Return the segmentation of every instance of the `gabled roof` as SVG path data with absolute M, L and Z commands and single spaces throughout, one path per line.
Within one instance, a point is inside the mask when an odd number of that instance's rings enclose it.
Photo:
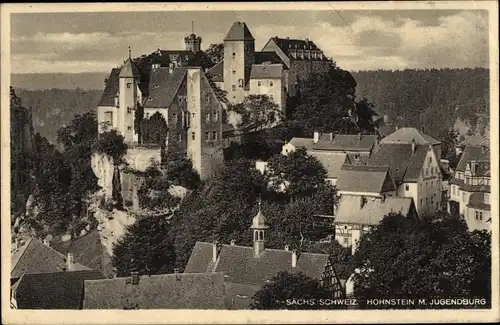
M 485 192 L 475 192 L 470 195 L 469 200 L 467 207 L 473 208 L 477 209 L 490 211 L 492 209 L 491 208 L 490 204 L 486 203 L 485 198 Z
M 176 274 L 169 274 L 145 276 L 140 276 L 138 284 L 127 283 L 127 278 L 119 278 L 100 280 L 85 281 L 84 309 L 127 309 L 131 308 L 142 309 L 224 309 L 224 298 L 225 294 L 224 279 L 221 273 L 178 273 Z
M 401 182 L 413 182 L 418 181 L 421 172 L 428 152 L 432 148 L 430 144 L 424 145 L 417 145 L 414 154 L 412 151 L 412 144 L 390 144 L 383 144 L 369 157 L 368 162 L 369 165 L 388 165 L 391 171 L 392 177 L 397 184 Z
M 231 27 L 228 33 L 224 39 L 224 41 L 233 41 L 250 40 L 254 40 L 254 39 L 245 22 L 235 22 Z
M 13 252 L 11 259 L 12 263 L 11 268 L 11 278 L 18 278 L 25 274 L 32 274 L 58 272 L 64 271 L 66 268 L 66 256 L 62 254 L 50 247 L 45 245 L 38 240 L 31 237 L 26 243 L 17 250 Z M 89 270 L 91 269 L 78 263 L 74 263 L 74 270 Z
M 251 70 L 250 79 L 281 79 L 283 75 L 283 65 L 281 64 L 253 64 Z
M 358 135 L 336 134 L 320 134 L 319 139 L 317 143 L 313 145 L 313 150 L 343 151 L 370 151 L 376 143 L 378 135 Z
M 319 50 L 321 51 L 317 45 L 313 41 L 309 40 L 296 39 L 284 38 L 274 37 L 270 40 L 273 40 L 287 56 L 291 57 L 290 50 Z M 317 59 L 311 58 L 308 60 L 326 60 L 327 58 L 323 55 Z
M 254 64 L 272 63 L 273 64 L 283 64 L 283 68 L 287 70 L 288 68 L 276 52 L 270 51 L 264 51 L 260 52 L 255 52 L 254 55 Z
M 413 200 L 411 197 L 400 197 L 386 196 L 385 198 L 365 197 L 354 195 L 349 195 L 345 194 L 341 196 L 335 216 L 334 222 L 338 224 L 352 224 L 372 226 L 378 225 L 383 218 L 385 216 L 391 213 L 400 213 L 406 216 L 411 212 L 415 211 Z M 362 205 L 360 200 L 364 200 Z
M 381 143 L 403 143 L 407 144 L 412 142 L 412 140 L 415 140 L 415 143 L 423 145 L 426 144 L 436 145 L 441 143 L 441 142 L 424 133 L 420 131 L 415 128 L 409 127 L 402 127 L 387 136 L 381 140 Z
M 370 193 L 377 193 L 379 194 L 395 190 L 396 188 L 388 166 L 372 165 L 344 165 L 341 167 L 336 186 L 339 191 L 359 192 Z
M 121 69 L 119 76 L 119 78 L 139 78 L 140 76 L 139 70 L 138 70 L 136 66 L 133 62 L 131 58 L 128 58 L 125 62 Z
M 294 137 L 288 142 L 292 145 L 297 149 L 300 148 L 304 147 L 305 148 L 308 150 L 312 148 L 314 144 L 313 141 L 313 139 L 309 138 L 304 138 Z
M 224 77 L 224 70 L 223 60 L 217 63 L 217 64 L 207 71 L 207 74 L 211 76 L 213 81 L 216 82 L 222 82 Z
M 180 67 L 174 68 L 172 73 L 169 72 L 170 68 L 166 67 L 161 67 L 150 70 L 149 94 L 147 99 L 144 104 L 144 108 L 168 108 L 175 97 L 179 88 L 184 80 L 187 72 L 187 68 Z
M 97 106 L 114 106 L 115 104 L 114 99 L 117 95 L 119 91 L 119 76 L 121 69 L 119 68 L 112 69 L 105 87 L 100 100 Z
M 489 162 L 490 160 L 490 150 L 488 147 L 474 146 L 467 146 L 464 150 L 460 159 L 457 166 L 456 171 L 465 172 L 467 165 L 470 161 L 474 161 Z
M 219 253 L 216 263 L 212 263 L 213 243 L 197 242 L 189 259 L 185 272 L 222 272 L 226 282 L 261 286 L 268 280 L 272 279 L 279 271 L 286 271 L 290 273 L 296 273 L 301 272 L 314 279 L 320 279 L 323 273 L 328 260 L 328 255 L 324 254 L 300 253 L 297 259 L 297 263 L 295 268 L 292 267 L 292 251 L 272 249 L 265 249 L 263 253 L 257 258 L 254 257 L 254 251 L 252 247 L 233 245 L 220 245 L 218 249 Z
M 338 178 L 340 173 L 341 173 L 341 169 L 344 164 L 349 161 L 347 154 L 343 153 L 335 153 L 319 152 L 313 151 L 308 153 L 309 155 L 316 158 L 323 166 L 327 172 L 327 178 L 334 179 Z
M 55 242 L 50 245 L 56 250 L 65 255 L 70 252 L 74 255 L 75 260 L 92 269 L 101 271 L 106 277 L 110 277 L 113 275 L 111 261 L 111 257 L 102 243 L 98 230 L 94 230 L 84 236 L 79 237 L 74 240 L 63 242 Z
M 61 272 L 37 274 L 24 274 L 12 289 L 15 296 L 18 309 L 82 309 L 83 303 L 84 280 L 96 280 L 105 278 L 101 272 L 92 270 L 83 270 L 85 271 Z

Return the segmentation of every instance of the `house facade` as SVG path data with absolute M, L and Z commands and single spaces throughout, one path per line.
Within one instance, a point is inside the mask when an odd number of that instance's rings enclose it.
M 491 191 L 490 154 L 490 149 L 486 146 L 466 146 L 450 183 L 450 197 L 448 207 L 449 212 L 455 214 L 459 214 L 463 216 L 470 230 L 474 230 L 491 229 L 491 210 L 490 195 Z

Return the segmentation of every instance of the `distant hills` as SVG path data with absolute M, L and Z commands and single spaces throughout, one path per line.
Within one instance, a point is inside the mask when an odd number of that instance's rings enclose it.
M 73 74 L 67 73 L 44 73 L 42 74 L 11 74 L 11 85 L 16 88 L 21 88 L 27 90 L 42 90 L 55 88 L 62 89 L 73 89 L 80 88 L 84 90 L 97 89 L 102 90 L 104 87 L 104 78 L 108 76 L 109 73 L 77 73 Z

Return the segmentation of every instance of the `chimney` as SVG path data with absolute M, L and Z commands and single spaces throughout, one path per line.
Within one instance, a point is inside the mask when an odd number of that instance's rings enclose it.
M 175 66 L 176 65 L 172 62 L 170 62 L 169 65 L 169 74 L 173 74 Z
M 414 154 L 416 150 L 416 144 L 415 139 L 412 139 L 411 146 L 412 144 L 412 154 Z
M 297 250 L 294 249 L 292 252 L 292 268 L 295 268 L 297 265 Z
M 285 251 L 289 251 L 289 245 L 285 245 L 285 248 L 284 246 Z
M 138 285 L 139 281 L 139 273 L 135 271 L 133 272 L 131 272 L 131 284 L 134 285 Z
M 74 257 L 73 253 L 69 252 L 67 254 L 66 264 L 67 262 L 67 271 L 74 271 L 74 263 L 75 265 Z
M 320 136 L 319 132 L 314 132 L 314 137 L 313 142 L 316 144 L 319 140 L 319 136 Z
M 231 246 L 235 246 L 235 241 L 233 238 L 230 243 Z
M 329 133 L 330 142 L 331 141 L 333 141 L 333 133 Z
M 212 261 L 215 262 L 217 261 L 218 255 L 218 241 L 214 241 L 213 244 L 213 252 Z

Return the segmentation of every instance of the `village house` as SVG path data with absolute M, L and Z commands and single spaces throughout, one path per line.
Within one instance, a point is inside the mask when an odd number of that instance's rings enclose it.
M 247 309 L 251 303 L 251 299 L 255 293 L 281 271 L 292 273 L 301 272 L 307 276 L 320 281 L 320 284 L 332 293 L 332 298 L 343 296 L 343 287 L 327 254 L 321 254 L 305 253 L 288 249 L 270 249 L 265 247 L 265 233 L 268 226 L 260 208 L 258 214 L 253 218 L 251 227 L 253 234 L 253 247 L 240 246 L 233 242 L 229 245 L 215 243 L 196 242 L 185 270 L 185 272 L 205 272 L 209 273 L 218 272 L 223 273 L 226 289 L 226 309 Z
M 25 243 L 20 246 L 18 242 L 14 242 L 13 246 L 14 250 L 11 255 L 11 272 L 10 276 L 12 285 L 16 282 L 25 274 L 35 274 L 61 272 L 66 272 L 90 270 L 90 268 L 77 262 L 72 252 L 68 251 L 66 255 L 62 254 L 53 248 L 50 247 L 50 243 L 48 240 L 44 240 L 44 244 L 35 238 L 29 238 Z
M 449 202 L 448 211 L 453 214 L 459 214 L 463 216 L 470 230 L 491 229 L 491 206 L 490 200 L 491 182 L 490 149 L 486 146 L 467 146 L 464 151 L 460 159 L 453 177 L 450 183 L 451 192 Z
M 224 279 L 221 273 L 179 273 L 156 275 L 145 275 L 141 276 L 136 272 L 132 272 L 130 277 L 107 279 L 87 280 L 84 284 L 84 298 L 83 309 L 225 309 L 224 300 L 225 294 Z
M 83 303 L 84 280 L 97 280 L 106 278 L 100 271 L 88 270 L 80 270 L 82 271 L 29 274 L 24 274 L 11 288 L 11 307 L 17 309 L 82 309 Z
M 441 210 L 442 206 L 441 202 L 442 198 L 442 175 L 440 163 L 440 146 L 439 142 L 413 128 L 402 128 L 382 139 L 367 161 L 369 165 L 388 165 L 397 188 L 396 191 L 398 197 L 412 197 L 416 208 L 419 215 L 426 214 L 431 214 Z

